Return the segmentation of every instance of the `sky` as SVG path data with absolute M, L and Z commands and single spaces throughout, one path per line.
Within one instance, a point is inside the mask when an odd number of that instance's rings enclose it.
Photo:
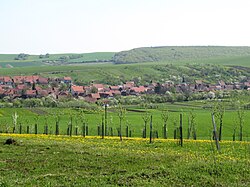
M 250 46 L 250 0 L 0 0 L 0 53 L 23 53 L 34 54 L 57 53 L 76 53 L 99 52 L 107 51 L 114 52 L 140 47 L 165 46 Z

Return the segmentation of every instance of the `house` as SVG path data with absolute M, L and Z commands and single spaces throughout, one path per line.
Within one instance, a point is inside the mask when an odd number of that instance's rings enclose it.
M 79 96 L 79 95 L 83 96 L 85 93 L 84 87 L 83 86 L 79 86 L 73 85 L 71 87 L 71 94 L 74 96 Z
M 115 96 L 118 95 L 116 96 L 121 95 L 121 92 L 119 90 L 110 90 L 110 91 L 114 97 Z
M 100 99 L 100 94 L 98 93 L 91 93 L 93 94 L 89 94 L 86 98 L 85 96 L 85 101 L 93 103 L 98 102 L 96 101 Z
M 103 92 L 104 90 L 104 85 L 102 84 L 92 84 L 92 87 L 95 87 L 98 91 L 99 92 Z
M 4 76 L 3 79 L 3 83 L 6 85 L 13 85 L 13 81 L 12 78 L 11 78 L 8 76 Z
M 37 83 L 39 77 L 37 76 L 24 76 L 23 79 L 24 83 L 28 85 L 30 85 L 34 83 Z
M 8 76 L 3 76 L 1 77 L 0 78 L 0 85 L 12 85 L 13 84 L 13 80 Z
M 48 84 L 49 83 L 48 78 L 40 77 L 39 77 L 37 81 L 38 84 Z
M 60 99 L 69 97 L 70 93 L 67 91 L 60 91 L 57 95 L 57 99 Z
M 91 96 L 90 97 L 98 100 L 99 99 L 101 98 L 99 93 L 93 93 L 89 95 Z
M 8 96 L 13 97 L 14 93 L 15 95 L 15 90 L 11 88 L 12 89 L 5 90 L 4 95 L 4 96 Z
M 24 90 L 29 88 L 27 85 L 23 84 L 18 84 L 16 87 L 17 90 Z
M 131 87 L 130 90 L 131 95 L 133 93 L 137 94 L 141 93 L 145 93 L 147 90 L 147 88 L 143 86 L 138 86 L 140 87 Z
M 219 80 L 221 81 L 218 81 L 218 86 L 220 86 L 220 90 L 224 90 L 226 87 L 226 85 L 224 81 L 223 80 Z
M 100 92 L 99 94 L 101 98 L 108 98 L 113 97 L 113 93 L 111 92 Z
M 225 86 L 225 90 L 233 90 L 234 89 L 234 85 L 230 84 Z
M 42 90 L 38 89 L 40 90 L 37 90 L 37 97 L 39 97 L 39 98 L 48 96 L 49 94 L 48 90 L 40 89 Z
M 245 89 L 246 89 L 250 88 L 250 81 L 248 82 L 244 82 L 243 86 L 244 88 Z
M 37 91 L 35 90 L 26 90 L 25 94 L 26 98 L 33 98 L 37 96 Z
M 36 85 L 35 88 L 35 90 L 39 91 L 37 90 L 43 90 L 41 87 Z
M 135 83 L 132 81 L 128 82 L 127 82 L 123 85 L 123 89 L 129 89 L 135 86 Z
M 195 80 L 195 89 L 200 91 L 203 90 L 204 86 L 202 80 Z
M 121 91 L 122 89 L 122 87 L 120 86 L 109 86 L 110 90 L 117 91 Z
M 71 77 L 64 77 L 63 80 L 64 83 L 67 84 L 71 84 L 72 82 L 72 81 Z
M 13 79 L 14 84 L 23 84 L 24 82 L 24 77 L 22 76 L 14 76 Z

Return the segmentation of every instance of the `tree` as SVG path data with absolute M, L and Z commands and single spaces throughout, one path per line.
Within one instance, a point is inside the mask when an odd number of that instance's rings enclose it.
M 145 113 L 142 114 L 142 118 L 144 122 L 143 137 L 144 138 L 146 138 L 147 134 L 147 125 L 150 119 L 150 114 L 147 109 L 147 106 L 145 106 Z
M 122 141 L 122 121 L 124 121 L 126 113 L 126 110 L 123 108 L 121 104 L 120 103 L 118 110 L 118 114 L 120 126 L 119 131 L 120 141 Z
M 13 133 L 17 132 L 16 131 L 17 121 L 18 117 L 19 117 L 17 113 L 16 112 L 12 115 L 13 125 Z
M 156 88 L 154 89 L 156 94 L 160 94 L 161 92 L 162 87 L 160 83 L 156 83 L 158 84 L 154 87 Z
M 93 88 L 92 86 L 90 92 L 93 93 L 97 93 L 98 91 L 98 89 L 97 88 L 93 86 Z
M 193 111 L 193 110 L 189 112 L 188 121 L 188 133 L 187 138 L 190 139 L 191 137 L 191 135 L 193 135 L 193 139 L 196 140 L 196 130 L 195 121 L 195 117 L 196 117 Z
M 215 116 L 219 122 L 219 141 L 223 140 L 222 139 L 222 133 L 223 119 L 225 111 L 225 109 L 222 103 L 220 101 L 217 105 L 217 109 L 216 107 L 217 113 L 216 111 Z
M 168 131 L 167 126 L 167 122 L 169 118 L 169 111 L 167 110 L 162 110 L 161 117 L 164 123 L 163 128 L 163 138 L 166 139 L 167 139 L 167 133 Z

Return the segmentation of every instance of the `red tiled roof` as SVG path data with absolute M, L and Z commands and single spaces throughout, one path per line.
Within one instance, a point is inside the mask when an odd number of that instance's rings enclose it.
M 110 89 L 113 90 L 119 90 L 121 88 L 118 86 L 110 86 Z
M 65 77 L 62 79 L 69 81 L 73 80 L 70 78 L 72 77 Z
M 121 95 L 121 92 L 118 90 L 111 90 L 110 92 L 114 95 Z
M 90 94 L 90 96 L 91 98 L 100 99 L 100 94 L 98 93 L 94 93 Z
M 38 82 L 42 84 L 47 84 L 48 82 L 48 78 L 40 77 L 39 76 Z
M 47 96 L 49 94 L 47 90 L 38 90 L 37 93 L 38 95 L 43 96 Z
M 144 86 L 140 86 L 138 87 L 133 87 L 129 90 L 136 92 L 137 93 L 141 93 L 146 91 L 146 88 Z
M 13 82 L 11 78 L 8 76 L 4 76 L 3 78 L 4 82 Z
M 36 90 L 26 90 L 26 95 L 36 95 Z
M 102 84 L 92 84 L 92 86 L 98 89 L 99 88 L 104 88 L 104 85 Z
M 41 90 L 43 89 L 39 86 L 35 86 L 35 90 L 38 90 L 36 91 Z
M 16 88 L 19 90 L 22 90 L 27 88 L 27 86 L 23 84 L 19 84 L 19 86 L 18 84 Z
M 127 82 L 122 86 L 125 88 L 130 88 L 134 87 L 135 83 L 133 82 Z
M 75 92 L 82 93 L 84 92 L 84 90 L 83 86 L 77 86 L 73 85 L 72 87 L 71 85 L 71 90 Z

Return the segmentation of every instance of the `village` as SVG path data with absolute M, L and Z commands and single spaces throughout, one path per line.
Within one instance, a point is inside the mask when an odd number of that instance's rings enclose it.
M 107 85 L 103 84 L 93 83 L 87 86 L 83 86 L 75 85 L 71 77 L 55 78 L 47 78 L 36 75 L 32 75 L 28 76 L 0 76 L 0 97 L 3 98 L 8 95 L 11 99 L 20 98 L 26 99 L 27 98 L 40 98 L 48 96 L 52 96 L 56 99 L 71 97 L 82 99 L 88 102 L 94 103 L 98 100 L 104 98 L 111 98 L 117 96 L 124 96 L 133 95 L 137 96 L 141 94 L 164 94 L 167 92 L 183 93 L 186 92 L 211 92 L 218 91 L 243 90 L 250 90 L 250 80 L 240 83 L 227 84 L 222 80 L 218 81 L 218 83 L 213 85 L 211 84 L 206 84 L 201 80 L 197 80 L 192 84 L 185 83 L 184 81 L 179 84 L 174 84 L 173 82 L 169 81 L 162 84 L 153 82 L 147 85 L 137 85 L 132 81 L 126 82 L 121 85 Z

